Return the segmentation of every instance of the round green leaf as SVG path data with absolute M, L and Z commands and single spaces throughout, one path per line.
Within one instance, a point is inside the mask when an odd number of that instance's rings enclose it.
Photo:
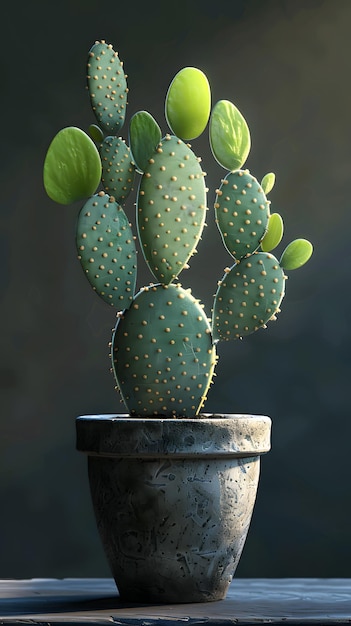
M 166 120 L 173 134 L 184 140 L 190 140 L 199 136 L 204 130 L 208 122 L 211 106 L 211 94 L 209 82 L 205 74 L 200 70 L 194 67 L 185 67 L 177 73 L 170 85 L 166 96 L 165 109 Z
M 289 244 L 284 251 L 281 257 L 280 262 L 281 267 L 285 270 L 291 270 L 299 268 L 307 262 L 311 256 L 313 252 L 313 245 L 308 240 L 304 239 L 296 239 Z
M 156 148 L 162 137 L 161 129 L 151 114 L 146 111 L 139 111 L 133 115 L 130 121 L 129 132 L 129 142 L 134 162 L 138 170 L 142 173 L 145 171 L 149 160 Z
M 279 213 L 274 213 L 270 215 L 267 230 L 261 244 L 262 251 L 269 252 L 275 248 L 280 242 L 283 236 L 284 227 L 282 218 Z
M 227 100 L 219 100 L 213 108 L 210 120 L 209 131 L 211 149 L 214 157 L 220 165 L 226 169 L 233 171 L 242 167 L 246 160 L 250 151 L 251 143 L 249 128 L 243 116 L 234 104 Z
M 66 205 L 78 200 L 86 198 L 94 194 L 99 184 L 101 176 L 101 162 L 99 153 L 95 145 L 88 135 L 80 129 L 75 127 L 67 127 L 58 132 L 49 146 L 45 159 L 43 177 L 45 190 L 50 198 L 58 203 Z
M 265 194 L 267 195 L 273 188 L 275 183 L 275 174 L 272 172 L 266 174 L 263 178 L 261 182 L 261 185 Z

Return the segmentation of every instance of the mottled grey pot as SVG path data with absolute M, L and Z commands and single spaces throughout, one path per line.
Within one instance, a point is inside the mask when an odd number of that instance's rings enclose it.
M 271 419 L 265 416 L 235 415 L 207 415 L 192 419 L 131 418 L 125 415 L 102 415 L 77 417 L 77 449 L 88 454 L 89 479 L 97 524 L 108 561 L 121 597 L 134 602 L 157 602 L 178 603 L 211 601 L 224 599 L 238 563 L 247 534 L 255 501 L 259 477 L 260 455 L 270 449 Z

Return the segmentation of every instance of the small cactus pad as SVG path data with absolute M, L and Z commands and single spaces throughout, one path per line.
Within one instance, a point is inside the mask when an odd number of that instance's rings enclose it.
M 204 131 L 209 119 L 211 107 L 211 92 L 209 83 L 205 74 L 197 68 L 193 67 L 185 67 L 179 71 L 173 79 L 166 94 L 165 109 L 166 120 L 173 134 L 185 140 L 190 140 L 196 138 Z
M 107 303 L 120 309 L 127 308 L 134 297 L 136 277 L 136 251 L 132 232 L 127 218 L 122 208 L 116 203 L 114 199 L 103 192 L 100 192 L 88 200 L 81 210 L 78 218 L 76 236 L 76 241 L 78 256 L 86 276 L 96 293 Z
M 59 131 L 53 139 L 49 147 L 44 161 L 43 180 L 46 192 L 51 199 L 58 203 L 66 205 L 87 198 L 95 192 L 100 182 L 101 174 L 101 163 L 99 153 L 95 145 L 88 135 L 80 129 L 75 127 L 68 127 Z
M 261 248 L 263 252 L 268 252 L 274 249 L 279 244 L 283 237 L 284 227 L 283 220 L 280 214 L 274 213 L 270 215 L 268 223 L 268 228 L 261 243 Z
M 231 340 L 240 338 L 253 332 L 264 326 L 270 319 L 274 319 L 285 293 L 285 277 L 277 259 L 270 253 L 257 252 L 228 269 L 219 285 L 215 298 L 213 314 L 213 332 L 214 340 Z
M 112 354 L 113 368 L 119 390 L 131 416 L 146 416 L 161 415 L 165 417 L 186 416 L 191 417 L 197 414 L 204 403 L 216 361 L 215 348 L 212 343 L 209 322 L 202 307 L 189 291 L 184 289 L 178 284 L 162 285 L 158 284 L 143 288 L 136 296 L 130 308 L 119 316 L 112 339 Z
M 249 128 L 246 121 L 243 116 L 234 104 L 227 100 L 220 100 L 214 106 L 211 114 L 209 126 L 209 136 L 211 149 L 214 157 L 223 168 L 233 171 L 242 167 L 246 160 L 250 151 L 251 143 Z
M 206 210 L 206 190 L 204 176 L 198 159 L 189 147 L 180 139 L 174 136 L 167 135 L 161 142 L 151 158 L 141 180 L 137 200 L 137 223 L 141 246 L 145 259 L 156 279 L 166 284 L 176 278 L 194 252 L 204 227 Z
M 270 172 L 271 173 L 268 173 L 263 177 L 261 182 L 261 186 L 263 190 L 266 195 L 273 189 L 275 182 L 276 177 L 274 173 Z
M 114 197 L 117 203 L 123 204 L 132 190 L 135 176 L 135 168 L 132 160 L 132 156 L 130 148 L 122 138 L 113 136 L 106 136 L 100 147 L 100 152 L 102 164 L 102 183 L 106 192 Z
M 161 130 L 156 121 L 151 114 L 146 111 L 139 111 L 131 117 L 129 128 L 129 140 L 134 162 L 139 172 L 143 173 L 148 163 L 149 159 L 153 154 L 162 137 Z
M 113 49 L 111 45 L 101 41 L 94 44 L 89 52 L 87 67 L 87 83 L 91 101 L 92 108 L 98 123 L 105 132 L 111 135 L 117 134 L 123 126 L 125 120 L 128 88 L 122 62 L 120 60 L 117 53 Z
M 103 140 L 104 139 L 104 135 L 102 131 L 99 126 L 95 124 L 91 124 L 88 129 L 88 133 L 91 138 L 96 144 L 100 144 Z
M 281 266 L 286 270 L 291 270 L 299 268 L 303 266 L 310 258 L 313 252 L 313 247 L 312 243 L 305 239 L 296 239 L 287 246 L 282 254 L 280 261 Z
M 217 224 L 222 236 L 223 242 L 229 253 L 238 260 L 255 251 L 258 247 L 266 231 L 269 217 L 269 203 L 258 181 L 246 170 L 239 170 L 229 173 L 222 181 L 221 185 L 217 192 L 215 203 L 215 212 Z

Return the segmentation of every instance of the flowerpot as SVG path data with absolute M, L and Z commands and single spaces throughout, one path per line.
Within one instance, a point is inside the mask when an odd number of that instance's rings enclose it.
M 87 454 L 91 493 L 97 524 L 109 565 L 122 599 L 135 602 L 180 603 L 215 601 L 225 597 L 240 557 L 249 527 L 257 491 L 261 455 L 270 449 L 271 420 L 267 416 L 206 414 L 196 418 L 163 419 L 159 418 L 134 418 L 124 415 L 81 416 L 77 418 L 77 449 Z

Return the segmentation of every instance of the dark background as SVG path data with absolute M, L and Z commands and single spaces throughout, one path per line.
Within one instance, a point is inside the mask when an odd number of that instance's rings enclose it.
M 186 64 L 203 69 L 211 82 L 213 99 L 231 99 L 245 115 L 252 133 L 252 150 L 246 165 L 258 179 L 270 170 L 277 174 L 277 185 L 270 195 L 272 210 L 282 212 L 286 226 L 285 244 L 295 237 L 308 237 L 316 247 L 312 259 L 304 269 L 291 272 L 279 321 L 240 342 L 221 345 L 216 379 L 205 408 L 210 411 L 264 413 L 273 418 L 272 451 L 262 459 L 261 482 L 252 524 L 237 575 L 254 577 L 297 576 L 350 576 L 350 363 L 350 219 L 351 3 L 347 0 L 283 0 L 140 2 L 73 0 L 54 3 L 40 1 L 24 4 L 8 3 L 2 14 L 1 55 L 1 285 L 0 552 L 0 578 L 109 576 L 92 512 L 84 456 L 75 451 L 75 415 L 123 411 L 109 371 L 108 346 L 115 313 L 91 291 L 75 256 L 74 231 L 79 204 L 63 208 L 44 195 L 41 167 L 50 141 L 63 126 L 76 125 L 84 129 L 94 121 L 85 87 L 85 64 L 89 49 L 97 38 L 112 43 L 124 61 L 130 88 L 128 118 L 138 109 L 149 109 L 166 132 L 163 109 L 166 90 L 175 73 Z M 229 263 L 211 215 L 199 251 L 181 280 L 208 306 L 224 267 Z M 202 157 L 212 206 L 215 190 L 225 172 L 211 158 L 206 134 L 192 145 Z M 152 277 L 140 271 L 139 286 Z M 132 216 L 133 199 L 126 206 Z

